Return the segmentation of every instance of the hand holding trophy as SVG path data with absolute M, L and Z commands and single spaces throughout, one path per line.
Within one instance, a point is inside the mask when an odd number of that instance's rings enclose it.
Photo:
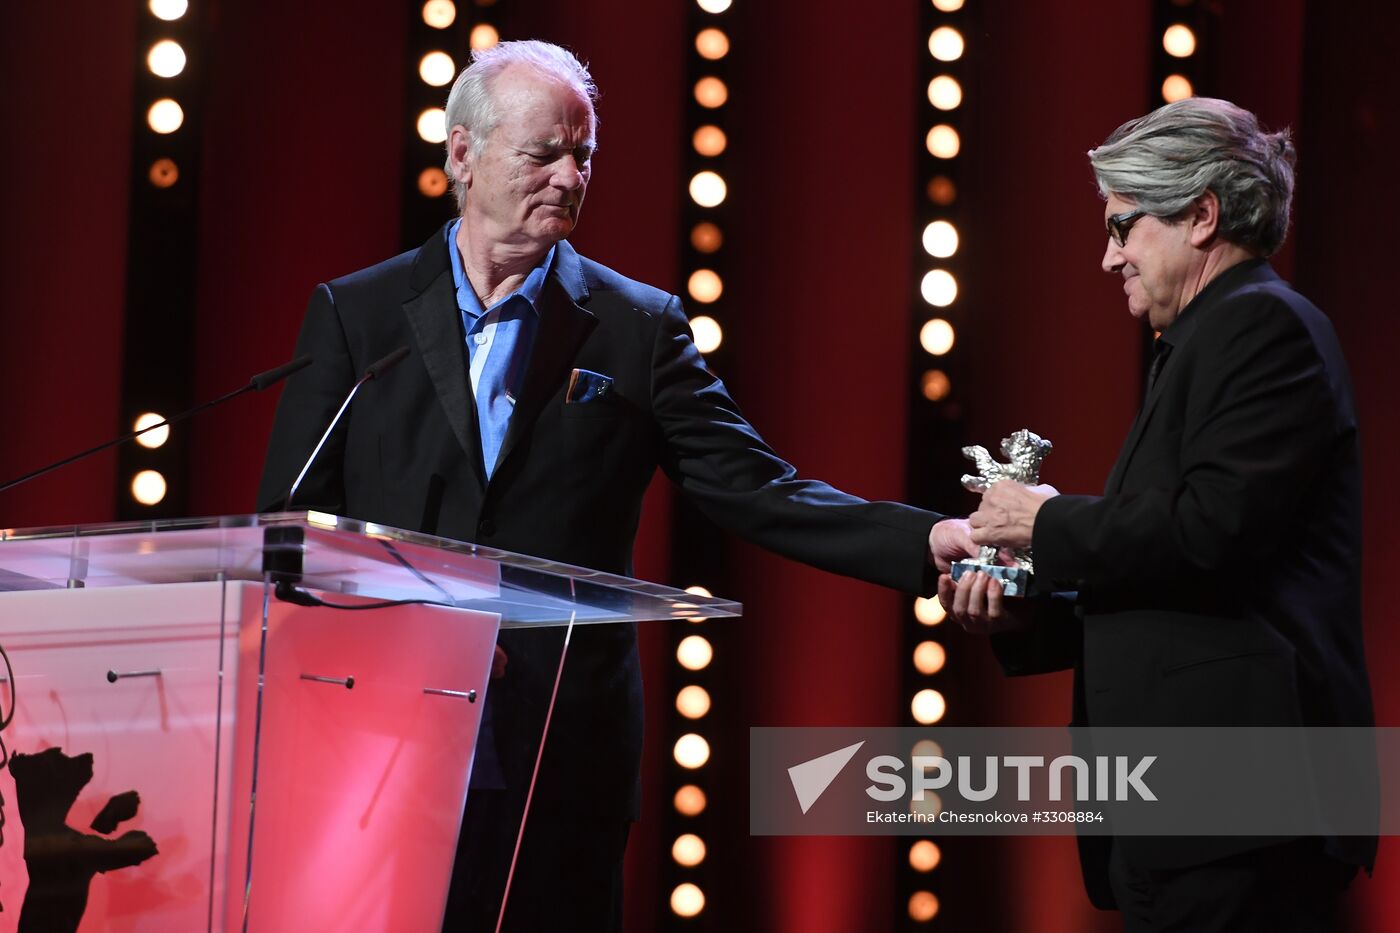
M 999 462 L 982 446 L 963 447 L 962 454 L 975 463 L 979 471 L 978 475 L 965 474 L 960 481 L 968 491 L 985 492 L 994 482 L 1009 481 L 1029 486 L 1038 484 L 1041 463 L 1053 447 L 1052 443 L 1023 428 L 1003 440 L 1000 449 L 1009 462 Z M 951 575 L 955 582 L 965 574 L 981 571 L 1000 582 L 1005 596 L 1025 596 L 1029 592 L 1033 577 L 1033 561 L 1029 546 L 1011 549 L 1012 565 L 999 563 L 997 546 L 984 545 L 976 560 L 965 560 L 953 564 Z

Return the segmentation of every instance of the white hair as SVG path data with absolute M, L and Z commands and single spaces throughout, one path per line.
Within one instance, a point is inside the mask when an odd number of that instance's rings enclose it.
M 597 127 L 596 107 L 598 92 L 587 67 L 570 51 L 560 46 L 539 40 L 503 41 L 489 48 L 475 51 L 470 65 L 459 74 L 450 91 L 445 108 L 449 150 L 445 168 L 450 178 L 459 213 L 465 207 L 467 193 L 465 187 L 459 184 L 453 174 L 450 153 L 450 129 L 461 124 L 470 133 L 473 150 L 477 153 L 484 148 L 491 132 L 501 122 L 491 85 L 496 77 L 510 65 L 527 65 L 575 90 L 588 101 L 593 131 Z
M 1287 129 L 1271 133 L 1262 130 L 1255 115 L 1227 101 L 1209 98 L 1188 98 L 1165 105 L 1116 129 L 1101 146 L 1087 153 L 1102 196 L 1117 194 L 1151 215 L 1170 220 L 1181 216 L 1207 189 L 1215 194 L 1220 204 L 1219 234 L 1226 240 L 1267 257 L 1277 251 L 1286 238 L 1294 183 L 1295 152 Z

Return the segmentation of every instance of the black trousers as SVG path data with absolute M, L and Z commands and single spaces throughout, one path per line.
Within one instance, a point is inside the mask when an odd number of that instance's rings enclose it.
M 595 814 L 535 809 L 530 815 L 511 886 L 502 930 L 511 933 L 622 933 L 623 858 L 631 822 L 620 818 L 602 818 Z M 474 790 L 469 793 L 442 930 L 446 933 L 492 933 L 495 929 L 523 806 L 523 797 L 510 790 Z
M 1319 838 L 1298 839 L 1180 870 L 1147 870 L 1128 861 L 1120 846 L 1114 846 L 1109 858 L 1109 878 L 1117 904 L 1125 919 L 1125 933 L 1326 933 L 1337 930 L 1337 910 L 1342 894 L 1357 869 L 1324 855 Z

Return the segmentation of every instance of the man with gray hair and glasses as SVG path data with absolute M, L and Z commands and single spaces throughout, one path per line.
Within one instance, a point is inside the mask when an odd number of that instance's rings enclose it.
M 695 347 L 679 297 L 630 279 L 577 254 L 566 239 L 575 226 L 592 171 L 597 125 L 593 79 L 572 52 L 545 42 L 521 40 L 480 51 L 452 87 L 447 104 L 447 162 L 459 213 L 413 252 L 316 287 L 297 346 L 317 364 L 289 380 L 278 409 L 259 498 L 261 510 L 274 509 L 347 392 L 369 364 L 402 345 L 412 354 L 372 392 L 361 394 L 303 481 L 296 505 L 628 575 L 644 492 L 658 467 L 717 524 L 768 549 L 821 568 L 909 592 L 932 592 L 938 567 L 975 552 L 963 522 L 892 502 L 868 502 L 798 475 L 750 427 Z M 562 631 L 504 631 L 484 711 L 443 929 L 493 931 L 510 876 L 503 929 L 530 933 L 620 930 L 623 851 L 638 808 L 642 723 L 640 665 L 633 625 L 587 625 L 574 632 L 553 702 Z M 553 709 L 537 785 L 532 776 L 550 704 Z M 514 858 L 526 798 L 531 810 Z
M 994 651 L 1009 675 L 1074 668 L 1073 723 L 1086 726 L 1370 726 L 1374 721 L 1361 640 L 1361 477 L 1356 418 L 1348 371 L 1330 321 L 1277 275 L 1266 260 L 1285 240 L 1293 191 L 1294 151 L 1287 132 L 1265 132 L 1251 113 L 1223 100 L 1187 98 L 1122 125 L 1088 156 L 1105 204 L 1103 270 L 1121 278 L 1130 313 L 1158 332 L 1142 405 L 1101 496 L 1061 495 L 1048 486 L 992 485 L 970 520 L 977 543 L 1033 548 L 1037 575 L 1078 594 L 1076 602 L 1003 600 L 1002 587 L 982 574 L 940 579 L 940 598 L 964 628 L 991 634 Z M 1095 905 L 1122 910 L 1128 931 L 1313 931 L 1334 929 L 1339 896 L 1359 867 L 1374 864 L 1375 837 L 1080 837 L 1086 886 Z

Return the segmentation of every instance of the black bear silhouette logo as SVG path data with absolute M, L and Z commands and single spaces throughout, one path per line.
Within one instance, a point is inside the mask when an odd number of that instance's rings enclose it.
M 75 830 L 66 824 L 69 811 L 94 774 L 92 753 L 69 756 L 56 746 L 34 754 L 13 753 L 8 764 L 15 783 L 20 819 L 25 831 L 24 857 L 29 875 L 29 887 L 22 906 L 18 926 L 19 933 L 72 933 L 77 930 L 87 905 L 90 883 L 95 874 L 135 866 L 158 854 L 155 842 L 143 831 L 129 831 L 114 839 Z M 135 790 L 112 796 L 90 826 L 100 834 L 111 834 L 121 822 L 135 817 L 141 800 Z

